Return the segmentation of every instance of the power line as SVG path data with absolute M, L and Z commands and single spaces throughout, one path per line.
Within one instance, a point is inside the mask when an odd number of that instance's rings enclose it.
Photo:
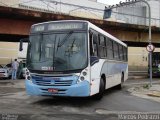
M 38 1 L 36 0 L 31 0 L 29 1 L 18 3 L 11 5 L 10 6 L 10 7 L 21 4 L 28 3 L 35 1 Z
M 42 2 L 47 5 L 48 11 L 50 11 L 48 7 L 48 6 L 54 9 L 55 9 L 55 8 L 46 3 L 44 0 L 39 0 Z
M 8 7 L 8 5 L 0 1 L 0 3 Z

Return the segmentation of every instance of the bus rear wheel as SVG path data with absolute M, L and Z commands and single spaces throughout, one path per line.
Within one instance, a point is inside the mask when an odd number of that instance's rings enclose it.
M 98 93 L 94 96 L 96 100 L 99 100 L 103 97 L 105 88 L 105 84 L 103 78 L 100 79 L 99 89 L 99 93 Z
M 117 89 L 122 89 L 123 88 L 124 80 L 124 74 L 122 72 L 121 78 L 121 82 L 118 86 L 117 84 Z

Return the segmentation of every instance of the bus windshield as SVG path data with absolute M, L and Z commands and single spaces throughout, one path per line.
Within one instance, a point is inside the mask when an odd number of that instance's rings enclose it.
M 35 70 L 54 71 L 59 71 L 63 72 L 64 71 L 84 69 L 87 65 L 87 34 L 84 32 L 75 32 L 72 31 L 63 33 L 41 34 L 35 34 L 30 36 L 30 43 L 28 48 L 27 61 L 27 65 L 28 69 Z

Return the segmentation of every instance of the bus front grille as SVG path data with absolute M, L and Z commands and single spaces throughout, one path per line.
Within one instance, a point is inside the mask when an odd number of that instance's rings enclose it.
M 50 80 L 36 79 L 32 79 L 32 82 L 37 85 L 44 86 L 71 86 L 73 81 L 74 80 L 56 80 L 52 79 Z

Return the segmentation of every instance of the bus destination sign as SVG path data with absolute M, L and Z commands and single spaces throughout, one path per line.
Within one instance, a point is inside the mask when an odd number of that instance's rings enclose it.
M 39 25 L 34 27 L 34 31 L 39 32 L 44 31 L 45 27 L 44 25 Z
M 63 30 L 76 29 L 83 29 L 83 23 L 52 23 L 54 24 L 49 24 L 48 28 L 49 32 L 51 30 Z

